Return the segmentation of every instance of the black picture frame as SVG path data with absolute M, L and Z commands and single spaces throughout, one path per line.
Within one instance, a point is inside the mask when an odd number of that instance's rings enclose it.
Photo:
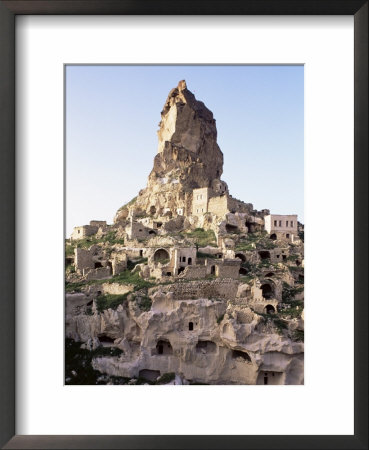
M 170 0 L 15 0 L 0 2 L 0 228 L 1 233 L 0 286 L 0 445 L 7 449 L 95 449 L 99 448 L 120 449 L 274 449 L 368 449 L 368 0 L 187 0 L 181 3 Z M 16 290 L 15 267 L 15 225 L 15 167 L 15 17 L 21 14 L 85 14 L 162 15 L 175 14 L 234 15 L 354 15 L 354 76 L 355 128 L 354 133 L 355 197 L 354 278 L 355 336 L 354 391 L 355 410 L 354 417 L 354 435 L 294 436 L 250 436 L 246 435 L 218 436 L 135 436 L 131 435 L 109 436 L 15 436 L 15 326 L 15 294 Z

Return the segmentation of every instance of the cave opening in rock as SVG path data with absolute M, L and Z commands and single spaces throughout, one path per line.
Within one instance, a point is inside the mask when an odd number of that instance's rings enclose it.
M 94 265 L 95 270 L 97 268 L 102 268 L 103 267 L 101 262 L 95 262 Z
M 149 233 L 151 235 L 156 235 L 156 232 L 154 230 L 150 230 Z
M 274 275 L 274 273 L 272 272 L 270 272 L 266 274 L 265 277 L 273 277 Z
M 216 351 L 216 347 L 217 347 L 215 343 L 211 341 L 201 341 L 200 339 L 196 345 L 196 353 L 206 354 L 211 353 L 215 353 Z
M 114 343 L 114 339 L 105 334 L 99 334 L 98 337 L 99 341 L 103 344 L 110 344 Z
M 153 206 L 151 206 L 149 212 L 150 210 L 150 215 L 154 215 L 156 213 L 156 209 L 155 206 L 151 205 Z
M 264 283 L 261 287 L 262 291 L 262 295 L 265 299 L 269 299 L 273 297 L 274 291 L 272 285 L 268 283 Z
M 241 253 L 237 253 L 235 256 L 235 258 L 237 258 L 241 260 L 242 262 L 246 262 L 246 258 L 245 255 L 244 255 Z
M 270 252 L 268 251 L 259 251 L 259 255 L 262 260 L 265 260 L 270 259 Z
M 178 275 L 183 272 L 184 272 L 185 268 L 184 267 L 180 267 L 178 270 Z
M 226 228 L 227 233 L 237 233 L 239 231 L 238 227 L 230 224 L 226 224 L 225 228 Z
M 158 355 L 171 355 L 173 354 L 173 350 L 171 345 L 169 341 L 165 339 L 160 339 L 157 343 L 156 347 L 156 351 Z
M 212 265 L 211 268 L 211 275 L 215 275 L 215 265 Z
M 300 266 L 301 265 L 301 261 L 300 260 L 296 260 L 296 266 Z
M 243 351 L 236 350 L 232 350 L 232 357 L 233 359 L 237 359 L 238 361 L 242 361 L 251 362 L 251 359 L 248 353 Z
M 239 274 L 243 276 L 247 275 L 248 274 L 248 270 L 245 268 L 241 267 L 239 270 Z
M 268 314 L 273 314 L 275 313 L 275 309 L 274 306 L 269 304 L 270 305 L 266 305 L 265 308 L 265 312 Z
M 254 223 L 247 220 L 245 223 L 246 227 L 248 228 L 248 232 L 250 233 L 254 233 L 255 231 L 255 225 Z

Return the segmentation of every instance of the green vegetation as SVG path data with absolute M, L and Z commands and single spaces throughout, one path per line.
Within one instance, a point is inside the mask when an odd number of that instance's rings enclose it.
M 212 254 L 200 252 L 197 252 L 197 258 L 204 259 L 206 258 L 211 259 L 217 259 L 217 256 Z
M 188 232 L 181 233 L 182 237 L 184 237 L 193 240 L 195 244 L 198 247 L 215 246 L 217 245 L 216 238 L 215 234 L 213 230 L 205 230 L 202 228 L 196 228 L 195 230 Z
M 263 249 L 272 249 L 278 247 L 275 241 L 271 240 L 268 236 L 266 232 L 256 232 L 254 233 L 249 233 L 245 236 L 241 237 L 235 246 L 235 251 L 248 251 L 258 249 L 262 250 Z
M 160 385 L 169 383 L 175 379 L 175 373 L 173 372 L 169 372 L 171 373 L 165 373 L 159 377 L 157 381 L 156 380 L 156 384 Z
M 150 310 L 152 305 L 152 300 L 147 296 L 137 296 L 136 299 L 136 301 L 138 305 L 141 310 L 146 312 Z
M 65 341 L 65 381 L 67 385 L 87 385 L 106 384 L 108 380 L 114 384 L 127 384 L 130 378 L 118 377 L 111 377 L 96 370 L 94 370 L 91 364 L 93 358 L 101 356 L 112 357 L 116 357 L 122 354 L 121 350 L 115 347 L 99 347 L 98 349 L 91 351 L 80 348 L 81 343 L 67 338 Z M 100 380 L 98 379 L 106 379 L 99 381 Z
M 300 342 L 304 342 L 304 331 L 302 330 L 294 330 L 294 332 L 292 334 L 292 339 L 295 341 Z
M 100 313 L 109 308 L 114 310 L 118 308 L 118 306 L 122 304 L 127 301 L 127 297 L 129 293 L 117 295 L 111 294 L 107 294 L 98 296 L 96 300 L 96 308 L 99 313 Z

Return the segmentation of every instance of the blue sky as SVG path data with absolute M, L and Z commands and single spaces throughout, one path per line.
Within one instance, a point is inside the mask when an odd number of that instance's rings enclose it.
M 224 155 L 224 170 L 222 179 L 228 183 L 231 195 L 255 206 L 258 210 L 266 208 L 277 214 L 297 214 L 303 223 L 304 167 L 304 78 L 303 66 L 156 66 L 144 65 L 138 66 L 66 66 L 66 232 L 68 237 L 74 226 L 86 224 L 92 219 L 112 221 L 117 209 L 136 195 L 146 184 L 157 149 L 157 132 L 161 111 L 169 91 L 178 84 L 179 80 L 185 79 L 189 90 L 212 111 L 216 120 L 218 133 L 218 143 Z

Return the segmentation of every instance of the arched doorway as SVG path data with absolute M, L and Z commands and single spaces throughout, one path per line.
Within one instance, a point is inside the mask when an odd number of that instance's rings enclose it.
M 274 306 L 269 304 L 270 305 L 266 305 L 265 308 L 264 307 L 266 313 L 269 314 L 273 314 L 275 313 L 275 309 Z
M 169 341 L 165 339 L 162 339 L 158 341 L 156 347 L 156 351 L 158 355 L 171 355 L 173 354 L 173 350 L 171 345 Z
M 154 260 L 155 262 L 159 262 L 163 264 L 168 263 L 170 258 L 169 256 L 169 252 L 164 249 L 158 249 L 154 254 Z
M 235 256 L 235 258 L 237 258 L 241 259 L 242 262 L 246 262 L 246 258 L 245 255 L 244 255 L 241 253 L 237 253 Z
M 276 240 L 277 239 L 277 235 L 274 233 L 270 235 L 270 239 L 272 240 Z
M 190 256 L 188 259 L 188 265 L 192 265 L 192 259 Z

